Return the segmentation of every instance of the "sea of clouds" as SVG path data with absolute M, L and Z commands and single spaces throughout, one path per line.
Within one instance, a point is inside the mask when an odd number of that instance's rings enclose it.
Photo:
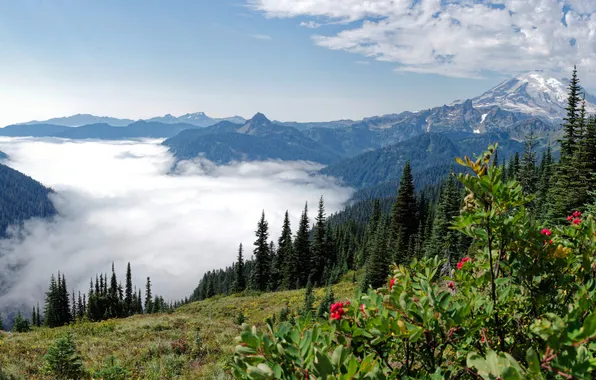
M 11 157 L 5 164 L 28 175 L 56 191 L 51 197 L 59 215 L 49 220 L 30 220 L 25 223 L 18 235 L 0 242 L 0 274 L 9 286 L 0 296 L 0 308 L 27 306 L 27 310 L 37 302 L 41 304 L 52 273 L 65 273 L 70 290 L 87 292 L 90 278 L 97 273 L 110 273 L 113 261 L 119 280 L 123 282 L 127 262 L 131 263 L 134 284 L 144 290 L 146 277 L 151 276 L 153 291 L 171 300 L 188 296 L 206 271 L 228 266 L 235 260 L 238 244 L 244 243 L 246 257 L 251 257 L 255 226 L 263 209 L 270 226 L 271 239 L 277 241 L 285 211 L 289 210 L 292 226 L 296 226 L 305 202 L 311 205 L 309 216 L 314 217 L 318 200 L 323 195 L 328 214 L 339 210 L 352 194 L 352 190 L 341 186 L 333 179 L 315 175 L 320 165 L 303 162 L 246 162 L 217 167 L 207 160 L 184 161 L 178 164 L 159 140 L 133 141 L 76 141 L 56 139 L 0 138 L 0 149 Z

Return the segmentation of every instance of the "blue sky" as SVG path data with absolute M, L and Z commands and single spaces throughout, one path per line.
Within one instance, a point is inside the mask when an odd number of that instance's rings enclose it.
M 354 13 L 354 4 L 364 7 L 365 2 L 353 0 L 296 0 L 292 2 L 277 0 L 175 0 L 118 0 L 21 0 L 0 2 L 0 124 L 84 113 L 137 119 L 161 115 L 203 111 L 214 117 L 237 115 L 248 117 L 260 111 L 274 119 L 306 121 L 354 118 L 438 106 L 456 99 L 476 96 L 515 72 L 535 68 L 561 69 L 561 63 L 535 67 L 540 60 L 520 60 L 520 67 L 511 67 L 511 61 L 503 60 L 501 67 L 468 59 L 471 65 L 458 64 L 457 59 L 476 52 L 458 52 L 457 47 L 473 40 L 473 35 L 454 30 L 451 45 L 435 38 L 445 32 L 415 25 L 400 30 L 400 36 L 412 36 L 417 48 L 404 53 L 397 48 L 404 45 L 390 30 L 392 22 L 409 25 L 393 7 L 411 0 L 369 1 L 374 7 Z M 439 47 L 447 46 L 440 60 L 453 60 L 449 67 L 428 64 L 427 44 L 438 57 Z M 437 2 L 434 6 L 446 12 L 444 0 L 417 0 L 421 4 Z M 479 55 L 488 62 L 494 62 L 486 51 L 478 48 Z M 592 42 L 579 39 L 577 43 L 581 48 Z M 462 15 L 460 25 L 466 25 L 466 16 Z M 498 25 L 486 28 L 492 34 Z

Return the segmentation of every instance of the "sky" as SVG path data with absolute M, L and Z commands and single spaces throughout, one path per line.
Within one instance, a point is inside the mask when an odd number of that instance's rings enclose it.
M 239 243 L 244 243 L 246 258 L 251 258 L 257 223 L 263 210 L 269 223 L 271 240 L 277 241 L 287 209 L 294 233 L 306 201 L 310 206 L 309 215 L 313 224 L 319 197 L 324 196 L 327 215 L 338 211 L 351 195 L 353 190 L 338 185 L 333 179 L 313 175 L 320 165 L 301 162 L 249 162 L 217 167 L 208 161 L 182 161 L 170 172 L 174 159 L 159 141 L 86 141 L 22 138 L 0 138 L 0 149 L 9 155 L 8 165 L 38 180 L 57 191 L 50 197 L 60 215 L 52 219 L 34 219 L 26 221 L 18 237 L 0 240 L 0 278 L 9 283 L 10 291 L 0 293 L 0 308 L 21 308 L 27 310 L 37 302 L 42 303 L 52 273 L 60 271 L 66 275 L 69 289 L 87 293 L 90 278 L 97 273 L 110 273 L 112 261 L 119 279 L 123 282 L 127 262 L 131 262 L 133 282 L 144 290 L 145 278 L 150 275 L 154 291 L 169 301 L 189 296 L 207 270 L 223 268 L 235 262 Z M 16 275 L 13 268 L 20 268 Z
M 151 0 L 21 0 L 0 2 L 0 125 L 84 113 L 134 119 L 202 111 L 213 117 L 239 115 L 248 118 L 260 111 L 272 119 L 287 121 L 321 121 L 419 110 L 479 95 L 505 79 L 524 71 L 543 69 L 569 76 L 573 64 L 577 64 L 585 87 L 596 89 L 596 0 L 181 0 L 173 1 Z

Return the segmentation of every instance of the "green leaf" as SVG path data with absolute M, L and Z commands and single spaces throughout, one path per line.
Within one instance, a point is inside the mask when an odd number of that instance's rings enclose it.
M 235 352 L 238 354 L 246 354 L 251 355 L 249 354 L 254 354 L 257 352 L 255 348 L 247 346 L 237 345 L 235 348 Z
M 328 357 L 324 354 L 317 350 L 316 349 L 315 357 L 315 361 L 314 365 L 315 371 L 319 378 L 325 379 L 328 375 L 332 375 L 334 371 L 334 368 Z
M 341 345 L 334 350 L 334 351 L 331 357 L 331 362 L 334 364 L 332 365 L 338 366 L 341 364 L 344 351 L 344 347 Z
M 528 364 L 528 368 L 531 373 L 535 374 L 539 374 L 540 372 L 540 361 L 536 352 L 531 348 L 527 349 L 526 358 Z

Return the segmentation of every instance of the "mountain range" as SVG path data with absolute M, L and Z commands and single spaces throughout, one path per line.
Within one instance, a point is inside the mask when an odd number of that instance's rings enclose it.
M 548 73 L 533 71 L 503 82 L 478 97 L 416 112 L 406 112 L 371 117 L 356 121 L 346 120 L 307 123 L 272 121 L 259 112 L 248 120 L 238 116 L 220 119 L 210 118 L 202 112 L 175 117 L 171 115 L 133 122 L 123 119 L 99 118 L 89 115 L 78 115 L 68 118 L 51 119 L 52 123 L 27 123 L 0 128 L 0 136 L 28 136 L 79 139 L 106 139 L 165 138 L 164 143 L 178 160 L 182 160 L 202 156 L 218 164 L 240 161 L 276 159 L 281 160 L 305 160 L 330 165 L 321 172 L 339 178 L 348 185 L 376 193 L 398 180 L 405 160 L 411 160 L 413 169 L 418 175 L 425 178 L 422 183 L 432 182 L 450 169 L 451 157 L 481 152 L 490 143 L 498 141 L 504 158 L 522 150 L 520 142 L 530 131 L 537 136 L 540 150 L 549 142 L 556 142 L 562 133 L 560 123 L 565 111 L 567 79 L 557 79 Z M 596 113 L 596 98 L 586 93 L 586 110 Z M 82 121 L 105 121 L 77 126 Z

